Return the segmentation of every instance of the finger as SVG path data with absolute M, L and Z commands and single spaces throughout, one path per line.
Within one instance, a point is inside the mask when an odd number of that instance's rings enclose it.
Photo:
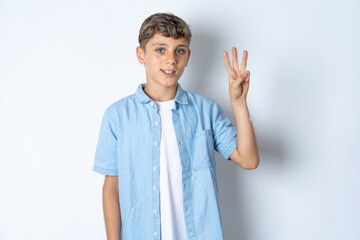
M 250 71 L 248 70 L 245 72 L 247 73 L 247 77 L 245 81 L 249 81 L 250 79 Z
M 227 51 L 225 51 L 224 50 L 223 55 L 225 66 L 227 70 L 229 77 L 232 75 L 232 69 L 231 65 Z
M 237 50 L 234 46 L 232 49 L 232 61 L 233 69 L 236 71 L 240 70 L 239 69 L 238 59 L 237 54 Z
M 249 90 L 249 82 L 248 81 L 246 82 L 242 85 L 243 89 L 243 95 L 245 98 Z
M 246 81 L 248 77 L 248 73 L 246 72 L 243 73 L 239 76 L 241 77 L 237 79 L 240 79 L 240 82 L 242 82 Z
M 245 72 L 246 70 L 247 60 L 248 56 L 248 52 L 245 50 L 244 49 L 241 63 L 240 70 L 241 72 Z

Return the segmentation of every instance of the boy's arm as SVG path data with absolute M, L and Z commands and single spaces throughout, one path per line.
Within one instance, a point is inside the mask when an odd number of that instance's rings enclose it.
M 120 240 L 121 224 L 121 217 L 119 201 L 118 178 L 117 176 L 110 176 L 106 175 L 103 187 L 103 204 L 104 216 L 107 238 L 109 240 Z
M 236 48 L 232 48 L 232 67 L 227 53 L 225 50 L 223 55 L 224 57 L 225 66 L 227 70 L 229 78 L 229 92 L 232 108 L 234 112 L 237 132 L 237 147 L 230 157 L 230 159 L 236 162 L 237 164 L 246 169 L 253 169 L 257 167 L 259 162 L 259 155 L 256 141 L 253 127 L 251 122 L 246 100 L 247 94 L 249 88 L 250 72 L 246 71 L 247 55 L 248 55 L 247 51 L 243 51 L 243 56 L 240 67 L 239 67 Z

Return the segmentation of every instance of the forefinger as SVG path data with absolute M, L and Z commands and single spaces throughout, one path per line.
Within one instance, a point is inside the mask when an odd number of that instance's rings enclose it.
M 225 66 L 227 70 L 229 77 L 232 71 L 232 68 L 229 58 L 227 51 L 225 51 L 224 50 L 223 55 Z

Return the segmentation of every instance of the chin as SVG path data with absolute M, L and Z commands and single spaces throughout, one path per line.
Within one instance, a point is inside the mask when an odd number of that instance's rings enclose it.
M 178 80 L 177 80 L 173 79 L 175 80 L 170 80 L 162 81 L 161 85 L 162 85 L 166 87 L 170 87 L 177 86 Z

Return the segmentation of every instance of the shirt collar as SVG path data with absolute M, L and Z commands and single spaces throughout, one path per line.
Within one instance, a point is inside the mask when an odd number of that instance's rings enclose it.
M 146 94 L 143 89 L 146 85 L 146 83 L 140 83 L 135 93 L 136 98 L 141 102 L 143 103 L 147 103 L 148 102 L 153 100 L 147 95 Z M 188 99 L 186 93 L 187 92 L 183 90 L 180 84 L 181 83 L 177 83 L 177 90 L 175 98 L 175 102 L 177 102 L 183 104 L 188 104 Z

